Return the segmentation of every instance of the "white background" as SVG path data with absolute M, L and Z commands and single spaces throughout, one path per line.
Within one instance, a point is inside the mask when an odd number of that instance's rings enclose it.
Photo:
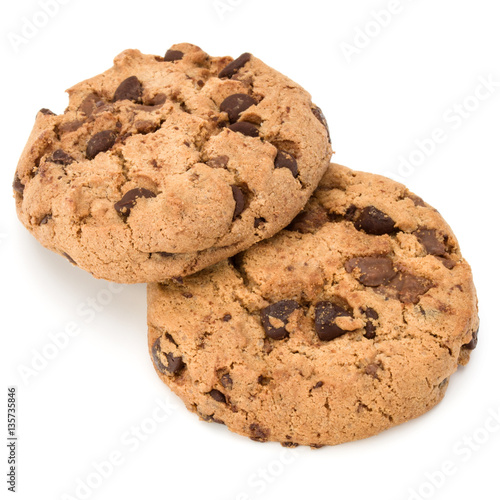
M 1 181 L 0 256 L 2 265 L 1 406 L 5 415 L 7 385 L 18 385 L 18 498 L 32 500 L 84 498 L 85 490 L 76 486 L 90 479 L 93 488 L 85 494 L 91 499 L 200 498 L 211 500 L 335 498 L 388 500 L 498 498 L 500 426 L 486 428 L 489 412 L 500 413 L 499 374 L 499 228 L 498 173 L 500 166 L 500 7 L 497 0 L 402 0 L 384 28 L 372 14 L 396 5 L 388 0 L 326 1 L 220 0 L 218 11 L 212 0 L 139 1 L 67 0 L 38 32 L 15 48 L 14 35 L 21 36 L 25 18 L 32 21 L 42 9 L 36 0 L 4 2 L 1 22 Z M 19 156 L 40 107 L 62 113 L 68 101 L 64 89 L 111 66 L 113 57 L 125 48 L 137 48 L 147 53 L 162 54 L 171 44 L 185 41 L 195 43 L 211 54 L 234 56 L 248 50 L 308 89 L 329 119 L 336 161 L 355 169 L 402 176 L 407 186 L 440 211 L 454 229 L 474 273 L 480 301 L 481 328 L 479 345 L 469 365 L 452 377 L 445 400 L 425 416 L 367 440 L 319 450 L 299 447 L 293 455 L 275 443 L 262 444 L 234 435 L 221 426 L 199 422 L 158 379 L 149 360 L 146 341 L 146 285 L 128 286 L 111 294 L 105 281 L 98 281 L 40 246 L 17 221 L 10 185 Z M 423 159 L 416 152 L 416 140 L 429 140 L 437 127 L 443 130 L 446 139 Z M 81 332 L 54 354 L 53 338 L 70 323 L 76 323 Z M 121 454 L 120 464 L 105 478 L 96 475 L 93 464 L 107 460 Z M 22 378 L 19 370 L 45 351 L 54 358 L 45 362 L 38 360 L 36 375 Z M 498 84 L 479 104 L 473 97 L 481 77 Z M 158 401 L 167 401 L 175 407 L 162 423 Z M 7 466 L 7 450 L 2 443 L 0 456 L 2 479 Z M 141 444 L 131 438 L 134 426 L 143 427 Z M 401 170 L 400 163 L 411 156 L 419 165 Z M 455 118 L 464 100 L 469 109 L 467 118 Z M 443 478 L 438 472 L 448 462 L 454 473 Z M 93 299 L 101 310 L 91 318 L 89 302 Z M 349 43 L 357 53 L 344 55 Z M 2 499 L 8 485 L 1 479 Z M 368 29 L 368 40 L 359 34 Z

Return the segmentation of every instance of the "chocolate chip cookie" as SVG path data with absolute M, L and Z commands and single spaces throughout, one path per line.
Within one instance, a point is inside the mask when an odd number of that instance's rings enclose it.
M 164 382 L 182 398 L 188 408 L 206 420 L 225 424 L 229 429 L 258 441 L 278 441 L 287 447 L 302 444 L 317 447 L 364 438 L 423 414 L 442 399 L 452 373 L 468 362 L 471 351 L 476 347 L 478 326 L 477 301 L 470 268 L 461 255 L 456 238 L 438 212 L 400 184 L 383 177 L 331 165 L 307 206 L 283 232 L 227 260 L 185 279 L 183 283 L 150 284 L 148 290 L 149 347 L 156 371 Z
M 13 184 L 19 219 L 41 243 L 97 277 L 124 283 L 159 281 L 187 275 L 235 254 L 274 234 L 287 225 L 304 206 L 328 166 L 331 150 L 326 122 L 321 112 L 304 89 L 247 52 L 234 60 L 229 57 L 211 57 L 197 47 L 189 44 L 178 44 L 168 50 L 164 57 L 143 54 L 136 50 L 127 50 L 117 56 L 111 69 L 69 89 L 69 106 L 61 116 L 42 108 L 19 163 Z

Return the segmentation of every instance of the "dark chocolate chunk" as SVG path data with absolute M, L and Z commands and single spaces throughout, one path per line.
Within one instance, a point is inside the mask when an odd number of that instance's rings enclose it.
M 210 396 L 216 401 L 222 403 L 227 403 L 225 395 L 220 391 L 216 389 L 212 389 L 209 393 Z
M 147 189 L 143 188 L 134 188 L 126 193 L 119 202 L 115 203 L 114 207 L 118 212 L 126 217 L 130 215 L 131 208 L 135 205 L 138 198 L 153 198 L 157 195 Z
M 268 429 L 263 429 L 260 425 L 256 423 L 252 423 L 249 427 L 251 436 L 250 437 L 251 439 L 255 441 L 264 442 L 268 440 L 269 434 L 270 433 Z
M 367 234 L 378 235 L 389 234 L 393 232 L 395 228 L 395 223 L 393 219 L 383 212 L 373 206 L 369 206 L 362 209 L 354 224 L 357 230 L 364 230 Z
M 404 303 L 411 303 L 415 304 L 419 301 L 419 297 L 427 292 L 431 288 L 434 286 L 432 282 L 425 278 L 406 273 L 399 273 L 387 284 L 387 288 L 395 290 L 397 294 L 397 298 Z
M 115 142 L 117 137 L 114 131 L 110 130 L 104 130 L 93 135 L 88 142 L 86 150 L 86 155 L 88 159 L 92 159 L 96 157 L 99 153 L 107 151 L 112 148 Z
M 293 177 L 297 177 L 298 173 L 298 169 L 297 162 L 295 158 L 292 154 L 282 150 L 278 150 L 274 163 L 275 168 L 286 168 L 290 170 L 293 176 Z
M 300 307 L 296 301 L 292 300 L 282 300 L 271 305 L 261 310 L 261 321 L 265 331 L 266 336 L 273 339 L 278 340 L 286 338 L 289 334 L 286 329 L 289 317 L 294 311 Z
M 185 366 L 181 356 L 176 357 L 170 352 L 166 354 L 167 364 L 168 365 L 164 365 L 160 357 L 161 352 L 161 348 L 160 343 L 161 337 L 159 337 L 154 343 L 152 347 L 152 355 L 154 363 L 156 367 L 160 372 L 164 374 L 169 373 L 176 375 L 180 373 Z
M 162 373 L 167 373 L 167 366 L 165 366 L 162 362 L 160 358 L 161 349 L 160 346 L 160 342 L 161 338 L 159 337 L 154 343 L 151 349 L 151 350 L 153 361 L 158 371 Z
M 16 172 L 13 182 L 12 187 L 14 191 L 18 193 L 22 196 L 24 191 L 25 186 L 24 185 L 20 180 L 17 173 Z
M 362 311 L 368 319 L 365 326 L 365 332 L 364 337 L 368 339 L 373 339 L 376 335 L 376 328 L 372 320 L 376 320 L 380 317 L 378 314 L 373 308 L 367 307 L 364 309 Z
M 231 77 L 249 61 L 251 57 L 251 53 L 244 53 L 230 63 L 224 68 L 222 69 L 218 75 L 219 78 Z
M 329 143 L 330 142 L 331 143 L 330 133 L 327 121 L 322 111 L 319 107 L 314 105 L 311 109 L 314 115 L 322 124 L 325 128 L 327 133 Z
M 247 136 L 254 137 L 259 137 L 259 129 L 252 123 L 244 121 L 240 121 L 242 122 L 237 122 L 233 124 L 228 127 L 231 131 L 240 133 Z
M 391 259 L 387 257 L 356 257 L 346 262 L 345 267 L 348 272 L 351 273 L 355 270 L 359 270 L 359 275 L 356 279 L 364 285 L 367 286 L 373 287 L 389 283 L 397 274 Z
M 72 121 L 66 122 L 59 125 L 58 130 L 60 134 L 64 134 L 76 131 L 77 130 L 82 126 L 84 122 L 80 120 L 76 120 Z
M 61 149 L 58 149 L 52 153 L 51 157 L 48 158 L 48 162 L 49 161 L 53 163 L 67 166 L 75 161 L 75 159 Z
M 339 327 L 335 322 L 335 318 L 342 316 L 351 316 L 351 314 L 343 308 L 337 305 L 327 301 L 323 301 L 316 304 L 315 309 L 315 330 L 320 340 L 329 341 L 334 339 L 348 332 Z
M 136 76 L 130 76 L 120 83 L 114 94 L 113 101 L 125 100 L 129 100 L 135 102 L 140 102 L 142 95 L 143 88 L 141 83 Z
M 179 356 L 175 357 L 173 353 L 170 352 L 166 354 L 167 364 L 167 370 L 169 373 L 176 374 L 180 373 L 181 370 L 185 367 L 185 363 L 183 361 L 181 356 Z
M 302 234 L 313 233 L 325 224 L 329 222 L 328 212 L 321 205 L 311 210 L 307 210 L 300 213 L 294 219 L 286 229 L 290 231 L 296 231 Z
M 167 50 L 164 57 L 164 61 L 169 62 L 180 60 L 183 58 L 184 54 L 182 51 L 170 49 L 168 50 Z
M 456 262 L 450 258 L 438 256 L 435 256 L 435 258 L 439 260 L 446 268 L 451 270 L 452 269 L 456 266 Z
M 235 203 L 235 207 L 233 215 L 233 220 L 235 220 L 243 211 L 245 207 L 245 195 L 242 189 L 235 185 L 231 185 L 233 196 Z
M 414 234 L 425 249 L 427 253 L 432 255 L 439 256 L 444 256 L 446 253 L 446 248 L 443 242 L 439 240 L 437 232 L 435 229 L 419 228 Z
M 473 350 L 477 347 L 478 339 L 478 330 L 476 330 L 476 331 L 472 333 L 472 338 L 470 342 L 462 346 L 464 349 Z
M 237 93 L 232 95 L 228 97 L 221 103 L 220 107 L 220 111 L 227 113 L 230 123 L 234 123 L 238 120 L 241 113 L 253 105 L 258 105 L 257 101 L 249 95 L 241 93 Z
M 321 388 L 324 384 L 324 382 L 322 381 L 318 381 L 313 387 L 313 389 Z

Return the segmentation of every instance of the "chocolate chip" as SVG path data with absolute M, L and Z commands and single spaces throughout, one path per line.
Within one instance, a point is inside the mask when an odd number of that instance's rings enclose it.
M 225 395 L 220 391 L 216 389 L 212 389 L 209 393 L 210 396 L 216 401 L 222 403 L 227 403 Z
M 377 372 L 380 367 L 377 364 L 373 363 L 369 363 L 365 368 L 365 374 L 372 376 L 374 378 L 378 379 Z
M 166 258 L 174 256 L 175 254 L 167 252 L 157 252 L 155 253 L 161 257 Z
M 244 53 L 230 63 L 224 68 L 222 69 L 218 75 L 219 78 L 231 77 L 249 61 L 251 57 L 251 53 Z
M 48 162 L 49 161 L 53 163 L 67 166 L 75 161 L 75 159 L 61 149 L 58 149 L 52 153 L 51 157 L 48 158 Z
M 119 202 L 115 203 L 114 207 L 118 212 L 126 217 L 130 215 L 131 208 L 135 205 L 138 198 L 155 198 L 156 194 L 147 189 L 143 188 L 134 188 L 126 193 Z
M 344 214 L 344 218 L 349 221 L 353 221 L 356 213 L 357 212 L 357 208 L 356 206 L 351 204 L 346 210 Z
M 229 157 L 225 155 L 221 155 L 207 161 L 207 165 L 208 165 L 213 168 L 224 168 L 228 165 Z
M 327 121 L 322 111 L 319 107 L 314 105 L 311 109 L 314 115 L 322 124 L 325 128 L 327 133 L 329 143 L 330 142 L 331 143 L 330 133 Z
M 13 190 L 23 196 L 24 189 L 25 187 L 23 183 L 20 180 L 17 173 L 16 173 L 14 178 L 12 186 Z
M 160 94 L 157 94 L 149 101 L 145 104 L 152 106 L 161 106 L 166 102 L 167 98 L 166 94 L 162 93 L 158 93 Z
M 394 268 L 392 260 L 387 257 L 357 257 L 346 262 L 345 267 L 348 272 L 351 273 L 355 270 L 359 270 L 360 275 L 356 279 L 364 285 L 366 286 L 373 287 L 389 283 L 391 279 L 396 276 L 396 271 Z
M 55 116 L 55 112 L 54 114 L 50 109 L 44 108 L 43 108 L 39 110 L 39 113 L 41 113 L 45 115 L 51 115 Z
M 478 339 L 478 330 L 476 330 L 476 331 L 472 333 L 472 338 L 470 342 L 462 346 L 464 349 L 473 350 L 477 347 Z
M 249 95 L 241 93 L 237 93 L 232 95 L 228 97 L 221 103 L 220 107 L 220 111 L 227 113 L 230 123 L 233 123 L 237 121 L 241 113 L 253 105 L 258 105 L 257 101 Z
M 233 220 L 235 220 L 243 211 L 245 207 L 245 195 L 242 189 L 236 185 L 232 185 L 231 188 L 232 188 L 232 192 L 235 203 L 235 207 L 233 215 Z
M 342 316 L 351 316 L 351 314 L 343 308 L 337 305 L 327 301 L 323 301 L 316 304 L 315 311 L 315 330 L 320 340 L 329 341 L 334 339 L 348 332 L 339 327 L 335 322 L 335 318 Z
M 419 228 L 414 234 L 425 249 L 427 253 L 433 255 L 438 256 L 442 256 L 446 254 L 446 248 L 443 242 L 438 239 L 437 231 L 434 229 L 423 228 Z
M 261 375 L 260 374 L 257 380 L 257 381 L 259 385 L 265 386 L 269 385 L 272 379 L 268 377 Z
M 254 218 L 254 228 L 256 228 L 256 229 L 261 227 L 268 221 L 264 218 L 260 217 L 256 218 Z
M 232 389 L 233 383 L 233 381 L 229 373 L 224 373 L 220 379 L 221 383 L 222 384 L 224 388 L 231 389 Z
M 395 223 L 393 219 L 383 212 L 373 206 L 369 206 L 362 209 L 354 224 L 357 230 L 364 230 L 366 233 L 374 235 L 380 235 L 392 233 L 395 227 Z
M 72 121 L 66 122 L 59 125 L 58 130 L 60 134 L 64 134 L 76 131 L 77 130 L 82 126 L 84 122 L 80 120 L 76 120 Z
M 47 214 L 40 220 L 39 225 L 43 225 L 47 224 L 50 219 L 52 219 L 52 215 L 51 214 Z
M 321 388 L 324 384 L 324 382 L 322 381 L 318 381 L 313 387 L 313 389 L 316 389 Z
M 420 295 L 425 294 L 428 290 L 434 286 L 432 282 L 425 278 L 406 273 L 398 273 L 387 285 L 388 288 L 396 291 L 398 300 L 404 303 L 412 303 L 414 304 L 418 302 Z
M 160 358 L 160 354 L 161 350 L 160 343 L 161 338 L 159 337 L 154 343 L 151 350 L 152 354 L 153 361 L 158 371 L 162 373 L 166 373 L 167 372 L 167 368 L 162 362 Z
M 281 445 L 286 448 L 295 448 L 299 446 L 298 443 L 290 442 L 282 442 Z
M 282 150 L 278 150 L 274 163 L 275 168 L 286 168 L 290 170 L 293 176 L 293 177 L 297 177 L 298 173 L 298 169 L 297 162 L 295 158 L 292 154 Z
M 184 292 L 182 293 L 183 297 L 188 298 L 188 299 L 193 297 L 193 294 L 189 292 Z
M 87 95 L 84 99 L 79 107 L 79 110 L 88 117 L 92 115 L 94 110 L 96 106 L 96 103 L 100 101 L 100 96 L 95 93 L 90 93 L 92 94 Z
M 165 53 L 164 60 L 164 61 L 169 62 L 180 60 L 183 58 L 184 54 L 182 51 L 170 49 Z
M 115 142 L 117 137 L 115 133 L 111 130 L 104 130 L 93 135 L 88 142 L 86 150 L 86 155 L 88 159 L 92 159 L 96 157 L 99 153 L 107 151 L 112 148 Z
M 362 310 L 362 311 L 368 319 L 365 326 L 365 332 L 364 337 L 368 339 L 373 339 L 376 335 L 376 328 L 371 320 L 377 320 L 379 317 L 378 313 L 372 308 L 368 307 Z
M 379 317 L 378 313 L 372 308 L 368 307 L 366 307 L 362 312 L 364 313 L 367 318 L 374 319 L 378 319 Z
M 134 123 L 135 127 L 138 133 L 141 134 L 147 134 L 153 132 L 157 129 L 157 127 L 155 123 L 149 120 L 139 120 L 135 122 Z
M 268 440 L 269 434 L 269 430 L 262 428 L 259 424 L 255 423 L 251 423 L 249 427 L 251 435 L 250 438 L 255 441 L 264 442 Z
M 290 231 L 296 231 L 302 234 L 313 233 L 329 221 L 328 212 L 321 205 L 311 210 L 306 210 L 302 212 L 297 216 L 295 218 L 286 229 Z
M 136 76 L 130 76 L 120 83 L 114 94 L 113 101 L 128 100 L 135 102 L 140 102 L 142 95 L 143 89 L 141 83 Z
M 231 320 L 232 318 L 231 314 L 225 314 L 222 319 L 225 322 L 227 322 Z
M 418 196 L 411 193 L 408 196 L 413 202 L 415 206 L 426 207 L 426 204 L 423 199 Z
M 266 336 L 273 339 L 278 340 L 286 338 L 289 334 L 286 329 L 289 317 L 294 311 L 300 307 L 296 301 L 292 300 L 282 300 L 271 305 L 261 310 L 261 321 L 265 331 Z
M 259 137 L 259 129 L 252 123 L 244 121 L 236 122 L 227 128 L 234 132 L 238 132 L 244 135 L 252 137 Z
M 456 266 L 456 262 L 454 260 L 444 257 L 439 256 L 435 256 L 435 258 L 439 260 L 446 268 L 451 270 L 452 269 Z
M 180 373 L 185 366 L 181 356 L 174 356 L 174 354 L 170 352 L 166 354 L 167 365 L 165 366 L 161 360 L 160 357 L 161 350 L 160 341 L 161 338 L 158 338 L 153 345 L 152 350 L 152 355 L 154 363 L 158 370 L 162 373 L 166 374 L 167 372 L 176 375 Z
M 73 258 L 68 254 L 66 252 L 62 252 L 62 254 L 71 264 L 76 265 L 78 265 L 77 264 Z

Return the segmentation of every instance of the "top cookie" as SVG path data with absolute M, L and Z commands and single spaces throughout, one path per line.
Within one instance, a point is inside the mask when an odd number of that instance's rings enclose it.
M 181 43 L 168 50 L 164 57 L 143 54 L 136 50 L 127 50 L 117 56 L 111 69 L 69 89 L 69 106 L 61 116 L 44 109 L 38 113 L 34 128 L 19 162 L 14 182 L 18 217 L 41 243 L 97 277 L 124 283 L 161 281 L 190 274 L 237 253 L 278 232 L 302 209 L 326 170 L 331 153 L 326 121 L 305 90 L 250 54 L 244 54 L 235 60 L 228 57 L 210 57 L 198 47 Z

